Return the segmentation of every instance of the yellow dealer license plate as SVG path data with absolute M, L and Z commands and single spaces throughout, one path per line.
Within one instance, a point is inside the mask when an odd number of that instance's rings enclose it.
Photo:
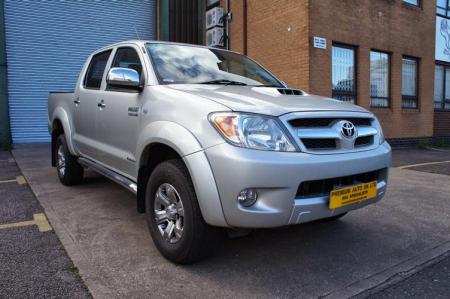
M 377 196 L 377 181 L 371 181 L 373 182 L 364 183 L 351 186 L 343 188 L 336 189 L 331 191 L 330 195 L 329 208 L 333 209 L 356 203 L 366 200 L 374 198 Z

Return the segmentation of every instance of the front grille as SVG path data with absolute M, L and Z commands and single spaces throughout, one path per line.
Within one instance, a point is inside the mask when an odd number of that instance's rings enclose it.
M 304 138 L 302 141 L 306 148 L 311 149 L 335 149 L 336 147 L 336 140 L 334 139 L 311 139 Z
M 281 94 L 286 95 L 303 95 L 303 92 L 301 90 L 293 89 L 284 88 L 280 88 L 279 90 L 278 88 L 278 92 Z
M 345 120 L 347 120 L 351 122 L 356 126 L 370 126 L 372 120 L 369 118 L 307 118 L 303 119 L 295 119 L 288 122 L 294 127 L 327 127 L 331 125 L 334 121 Z
M 297 118 L 288 120 L 288 124 L 296 131 L 301 146 L 305 151 L 318 154 L 341 153 L 358 150 L 363 150 L 370 147 L 375 144 L 376 136 L 378 131 L 373 125 L 374 119 L 364 115 L 360 116 L 351 116 L 347 117 L 345 115 L 333 117 L 315 117 Z M 359 137 L 354 138 L 346 138 L 343 134 L 342 127 L 346 121 L 351 122 L 354 126 Z
M 373 181 L 380 181 L 382 172 L 384 169 L 374 171 L 358 174 L 340 177 L 325 179 L 321 180 L 307 181 L 301 183 L 298 188 L 296 195 L 297 198 L 306 197 L 318 196 L 323 195 L 328 195 L 331 191 L 337 187 L 351 186 L 352 185 L 361 183 L 365 183 Z
M 355 142 L 354 146 L 356 147 L 360 147 L 365 146 L 372 145 L 374 141 L 374 136 L 372 135 L 373 136 L 368 136 L 360 137 L 355 140 Z

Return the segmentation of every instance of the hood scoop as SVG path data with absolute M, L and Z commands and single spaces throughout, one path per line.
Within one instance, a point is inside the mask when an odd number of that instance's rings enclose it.
M 277 89 L 280 94 L 285 95 L 293 95 L 297 96 L 300 95 L 304 95 L 303 91 L 296 89 L 282 88 L 278 88 L 280 89 Z

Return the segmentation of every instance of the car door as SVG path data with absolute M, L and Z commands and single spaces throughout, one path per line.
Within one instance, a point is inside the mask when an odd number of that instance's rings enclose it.
M 97 122 L 97 138 L 100 143 L 98 150 L 98 160 L 102 163 L 112 168 L 116 171 L 133 179 L 136 160 L 135 154 L 137 142 L 137 135 L 141 112 L 141 106 L 143 93 L 135 89 L 119 88 L 107 85 L 99 97 L 99 102 L 103 107 L 98 107 Z M 137 47 L 127 46 L 117 48 L 110 68 L 117 67 L 135 69 L 140 76 L 141 80 L 144 80 L 143 64 Z
M 108 50 L 103 52 L 93 55 L 87 68 L 86 73 L 81 83 L 80 83 L 74 96 L 73 104 L 74 106 L 73 111 L 74 133 L 73 138 L 76 147 L 83 155 L 92 159 L 97 159 L 97 146 L 96 125 L 98 98 L 101 91 L 101 87 L 105 74 L 105 70 L 112 52 L 112 50 Z

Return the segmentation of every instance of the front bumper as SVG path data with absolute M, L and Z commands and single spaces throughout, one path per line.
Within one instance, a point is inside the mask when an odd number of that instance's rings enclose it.
M 341 214 L 378 201 L 384 196 L 387 184 L 387 170 L 390 165 L 391 157 L 391 148 L 386 142 L 375 149 L 345 154 L 319 155 L 303 153 L 293 153 L 260 151 L 236 147 L 228 144 L 223 144 L 209 148 L 205 151 L 211 166 L 218 189 L 225 218 L 228 225 L 234 227 L 251 228 L 274 227 L 297 224 Z M 298 188 L 301 182 L 339 177 L 368 172 L 385 169 L 379 178 L 377 187 L 378 191 L 376 198 L 336 209 L 329 209 L 328 204 L 329 199 L 327 195 L 313 197 L 301 198 L 296 196 Z M 240 191 L 247 188 L 255 188 L 258 193 L 258 201 L 252 206 L 247 208 L 238 204 L 236 198 Z

